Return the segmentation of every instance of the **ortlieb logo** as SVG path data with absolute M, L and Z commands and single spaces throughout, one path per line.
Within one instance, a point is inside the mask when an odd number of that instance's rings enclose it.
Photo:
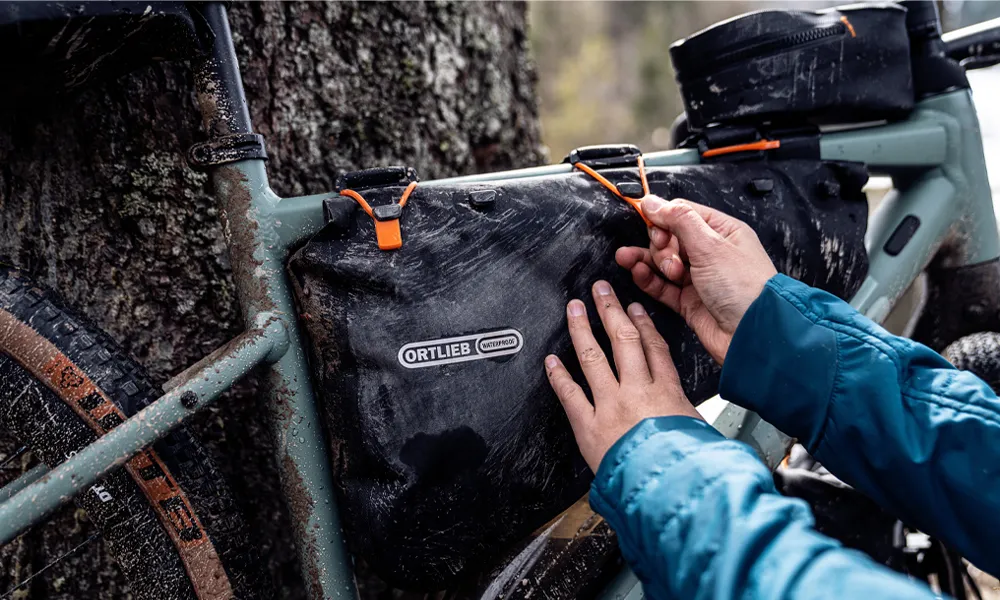
M 405 367 L 412 369 L 484 359 L 515 354 L 523 348 L 523 336 L 516 329 L 503 329 L 462 336 L 429 340 L 406 344 L 398 351 L 398 362 Z

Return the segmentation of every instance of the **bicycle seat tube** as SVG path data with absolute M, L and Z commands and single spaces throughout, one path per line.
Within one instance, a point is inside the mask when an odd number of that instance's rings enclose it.
M 287 251 L 275 231 L 279 221 L 273 213 L 279 199 L 269 188 L 264 158 L 253 158 L 209 166 L 217 200 L 222 210 L 223 224 L 238 296 L 246 325 L 251 328 L 263 314 L 284 320 L 291 341 L 287 353 L 267 370 L 269 416 L 276 446 L 276 456 L 282 487 L 292 514 L 296 544 L 304 578 L 311 598 L 356 597 L 352 568 L 342 540 L 326 447 L 307 367 L 307 358 L 297 322 L 291 292 L 283 264 Z M 253 132 L 225 8 L 221 3 L 208 3 L 198 8 L 214 36 L 210 55 L 195 67 L 198 99 L 210 145 Z

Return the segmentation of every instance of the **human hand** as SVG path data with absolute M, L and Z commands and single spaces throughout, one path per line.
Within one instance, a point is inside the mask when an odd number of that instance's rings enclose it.
M 701 418 L 682 390 L 679 377 L 671 358 L 668 346 L 641 305 L 637 303 L 630 305 L 627 315 L 609 284 L 602 280 L 594 284 L 592 292 L 599 316 L 611 342 L 618 375 L 617 380 L 591 329 L 584 304 L 581 300 L 572 300 L 567 306 L 568 327 L 577 356 L 594 398 L 593 405 L 555 354 L 546 357 L 545 366 L 549 381 L 565 409 L 581 453 L 595 474 L 605 454 L 616 441 L 646 417 L 680 415 Z
M 714 209 L 684 200 L 665 201 L 655 196 L 646 196 L 642 203 L 642 212 L 654 225 L 650 230 L 650 248 L 622 247 L 616 253 L 617 264 L 631 271 L 635 283 L 648 294 L 681 315 L 698 336 L 704 347 L 719 364 L 723 363 L 733 335 L 744 314 L 776 270 L 753 230 L 743 222 Z

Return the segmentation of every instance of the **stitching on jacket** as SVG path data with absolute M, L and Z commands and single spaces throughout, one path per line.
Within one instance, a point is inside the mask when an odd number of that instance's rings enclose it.
M 624 461 L 636 448 L 657 434 L 662 432 L 658 429 L 651 428 L 650 430 L 630 440 L 628 444 L 620 449 L 618 457 L 609 470 L 605 481 L 609 482 L 618 475 L 621 466 Z
M 910 361 L 899 354 L 900 350 L 882 340 L 860 331 L 864 337 L 854 335 L 857 331 L 849 325 L 845 325 L 837 322 L 823 319 L 832 326 L 829 328 L 842 335 L 852 337 L 885 355 L 893 364 L 897 373 L 897 383 L 903 396 L 907 396 L 914 400 L 929 402 L 955 410 L 959 414 L 974 414 L 965 409 L 975 408 L 982 412 L 976 413 L 1000 425 L 1000 416 L 988 407 L 976 403 L 974 399 L 952 397 L 948 393 L 959 372 L 946 366 L 938 367 L 928 367 L 935 370 L 948 371 L 945 376 L 946 380 L 941 387 L 946 392 L 940 393 L 933 393 L 918 388 L 910 384 L 909 371 L 904 365 L 909 365 Z M 957 407 L 940 401 L 945 400 L 957 403 Z M 841 328 L 849 328 L 843 332 Z M 882 348 L 884 344 L 889 350 Z M 918 393 L 920 397 L 912 395 Z
M 946 392 L 934 393 L 911 385 L 906 387 L 906 393 L 918 394 L 924 398 L 915 397 L 912 399 L 934 402 L 942 399 L 959 404 L 954 408 L 961 414 L 965 408 L 972 408 L 977 409 L 983 417 L 1000 425 L 1000 416 L 995 407 L 980 403 L 981 396 L 975 394 L 967 397 L 955 397 L 950 394 L 952 386 L 959 374 L 958 370 L 948 370 L 944 384 L 940 386 Z
M 918 389 L 909 384 L 908 370 L 903 364 L 909 364 L 909 360 L 904 359 L 896 348 L 880 339 L 857 329 L 852 326 L 823 318 L 822 323 L 828 325 L 830 329 L 841 335 L 853 338 L 884 355 L 892 362 L 896 372 L 897 385 L 899 386 L 901 395 L 909 397 L 914 400 L 929 402 L 954 410 L 960 414 L 975 414 L 965 409 L 976 408 L 982 411 L 982 415 L 1000 426 L 1000 416 L 986 408 L 976 404 L 971 404 L 968 400 L 953 398 L 946 393 L 935 394 Z M 947 373 L 947 379 L 942 388 L 946 389 L 950 388 L 958 372 L 954 371 Z M 951 405 L 941 400 L 951 401 L 957 405 Z M 838 341 L 838 361 L 839 359 L 839 339 Z M 917 397 L 912 394 L 918 394 L 923 397 Z
M 661 538 L 664 536 L 666 528 L 677 519 L 690 514 L 690 508 L 697 502 L 704 498 L 707 491 L 716 484 L 720 482 L 726 473 L 718 473 L 706 479 L 698 486 L 689 492 L 687 497 L 677 502 L 669 509 L 664 520 L 656 525 L 654 530 L 655 534 L 654 542 L 658 548 L 662 548 Z M 676 566 L 667 565 L 667 568 L 676 568 Z M 712 556 L 709 556 L 709 563 Z
M 610 487 L 610 482 L 618 476 L 626 459 L 642 444 L 660 434 L 667 434 L 671 432 L 657 429 L 653 429 L 645 435 L 639 436 L 620 450 L 621 454 L 611 468 L 606 479 L 602 482 L 595 480 L 592 491 L 600 501 L 616 512 L 619 506 L 628 507 L 633 500 L 635 495 L 657 474 L 656 472 L 649 474 L 630 491 L 628 496 L 617 502 L 614 501 L 601 491 L 601 487 Z M 706 451 L 704 445 L 698 444 L 688 450 L 671 449 L 670 460 L 676 462 L 696 453 Z M 743 443 L 724 439 L 711 443 L 712 450 L 719 447 L 742 449 Z M 619 494 L 612 495 L 621 498 Z M 657 472 L 663 472 L 662 468 Z
M 810 445 L 808 449 L 810 453 L 814 453 L 817 447 L 823 442 L 829 421 L 831 420 L 832 406 L 838 391 L 843 385 L 843 372 L 841 368 L 842 361 L 841 348 L 837 330 L 829 328 L 834 332 L 835 358 L 835 367 L 833 383 L 825 405 L 819 429 L 816 434 L 815 443 Z M 816 325 L 822 327 L 825 320 L 816 314 L 797 297 L 792 292 L 776 288 L 773 289 L 779 296 Z
M 944 394 L 933 394 L 920 390 L 910 388 L 902 392 L 902 395 L 916 401 L 921 401 L 951 410 L 959 414 L 964 414 L 981 418 L 992 423 L 994 425 L 1000 427 L 1000 416 L 986 408 L 975 404 L 971 404 L 965 401 L 952 398 Z
M 664 474 L 668 470 L 661 465 L 668 462 L 668 467 L 681 461 L 692 455 L 709 451 L 702 445 L 698 445 L 688 450 L 671 450 L 668 458 L 658 462 L 662 463 L 655 466 L 638 482 L 632 488 L 622 500 L 621 504 L 628 510 L 632 507 L 638 494 L 645 490 L 651 480 Z
M 795 307 L 801 313 L 813 322 L 819 321 L 822 317 L 812 310 L 805 301 L 789 290 L 779 287 L 776 285 L 771 287 L 777 294 Z
M 686 497 L 674 503 L 663 521 L 655 524 L 654 528 L 657 533 L 657 539 L 662 536 L 666 527 L 687 507 L 689 507 L 697 500 L 701 499 L 705 491 L 725 476 L 731 474 L 728 470 L 707 477 L 697 486 L 690 491 Z M 741 443 L 726 444 L 724 449 L 731 450 L 737 450 L 743 453 L 748 447 Z M 753 476 L 756 480 L 763 482 L 758 476 Z
M 896 380 L 902 396 L 918 401 L 923 401 L 953 410 L 959 414 L 980 415 L 1000 426 L 1000 417 L 981 406 L 952 398 L 945 394 L 933 394 L 908 386 L 907 370 L 903 364 L 910 362 L 902 357 L 899 350 L 892 345 L 852 323 L 845 323 L 827 318 L 815 317 L 813 312 L 806 306 L 802 306 L 800 300 L 791 293 L 784 290 L 774 289 L 777 293 L 817 325 L 826 327 L 835 333 L 836 355 L 837 362 L 833 390 L 838 390 L 842 385 L 843 377 L 840 340 L 840 335 L 854 339 L 866 346 L 882 354 L 892 362 L 896 372 Z M 832 418 L 830 411 L 835 393 L 831 393 L 827 408 L 815 446 L 809 450 L 814 451 L 824 440 L 827 427 Z M 949 388 L 956 375 L 949 374 L 945 387 Z M 979 409 L 974 412 L 970 411 L 971 408 Z M 919 393 L 923 398 L 914 396 Z
M 851 325 L 828 319 L 823 319 L 819 324 L 824 325 L 834 332 L 854 339 L 886 356 L 892 362 L 895 369 L 897 382 L 901 386 L 906 379 L 904 375 L 905 371 L 903 364 L 905 362 L 896 348 L 880 339 Z
M 689 450 L 677 450 L 671 451 L 669 458 L 662 462 L 670 462 L 671 466 L 693 455 L 700 454 L 709 456 L 722 450 L 728 453 L 734 451 L 745 453 L 749 448 L 743 443 L 730 440 L 722 440 L 708 445 L 699 445 Z M 657 466 L 644 476 L 628 493 L 620 503 L 626 511 L 632 509 L 636 500 L 637 496 L 647 488 L 650 481 L 667 473 L 668 469 Z M 708 485 L 726 473 L 720 473 L 706 477 L 702 485 L 694 488 L 688 497 L 698 492 L 701 487 Z M 677 506 L 682 507 L 688 500 L 682 500 Z
M 835 354 L 835 366 L 834 377 L 829 396 L 826 403 L 821 424 L 816 436 L 816 440 L 808 450 L 812 455 L 825 438 L 825 434 L 829 423 L 832 419 L 832 409 L 834 401 L 838 396 L 838 391 L 842 388 L 843 378 L 841 351 L 841 347 L 838 336 L 834 334 Z
M 609 505 L 617 510 L 617 506 L 623 506 L 625 510 L 629 509 L 634 501 L 636 496 L 645 488 L 652 479 L 664 473 L 666 469 L 657 465 L 638 482 L 632 488 L 619 502 L 609 502 Z M 629 449 L 627 453 L 620 456 L 618 461 L 614 464 L 614 475 L 617 476 L 626 457 L 632 453 L 641 443 L 651 439 L 660 433 L 667 433 L 656 429 L 652 434 L 646 437 Z M 704 449 L 697 446 L 687 451 L 679 450 L 671 450 L 668 460 L 673 463 L 683 459 L 690 455 Z
M 640 479 L 622 499 L 620 503 L 625 511 L 632 509 L 638 495 L 646 490 L 650 482 L 654 479 L 659 477 L 665 473 L 665 469 L 659 466 L 653 466 L 642 479 Z M 681 460 L 685 457 L 684 455 L 678 456 L 673 453 L 670 457 L 671 461 Z
M 837 321 L 827 316 L 823 316 L 811 310 L 803 301 L 790 291 L 775 289 L 775 291 L 799 310 L 805 316 L 811 320 L 817 325 L 826 327 L 834 332 L 851 337 L 866 345 L 873 347 L 892 360 L 897 369 L 897 378 L 901 383 L 903 379 L 899 355 L 899 351 L 887 342 L 854 323 Z

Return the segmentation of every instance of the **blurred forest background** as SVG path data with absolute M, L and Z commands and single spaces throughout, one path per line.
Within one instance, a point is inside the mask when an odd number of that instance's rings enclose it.
M 549 149 L 549 161 L 556 162 L 578 145 L 625 142 L 636 144 L 646 152 L 667 149 L 670 139 L 670 124 L 683 109 L 669 58 L 669 45 L 718 21 L 750 11 L 776 7 L 814 10 L 849 2 L 801 1 L 702 0 L 698 1 L 638 2 L 628 1 L 536 1 L 529 4 L 531 45 L 538 68 L 540 108 L 544 142 Z M 947 0 L 939 3 L 945 31 L 1000 16 L 1000 2 L 976 0 Z

